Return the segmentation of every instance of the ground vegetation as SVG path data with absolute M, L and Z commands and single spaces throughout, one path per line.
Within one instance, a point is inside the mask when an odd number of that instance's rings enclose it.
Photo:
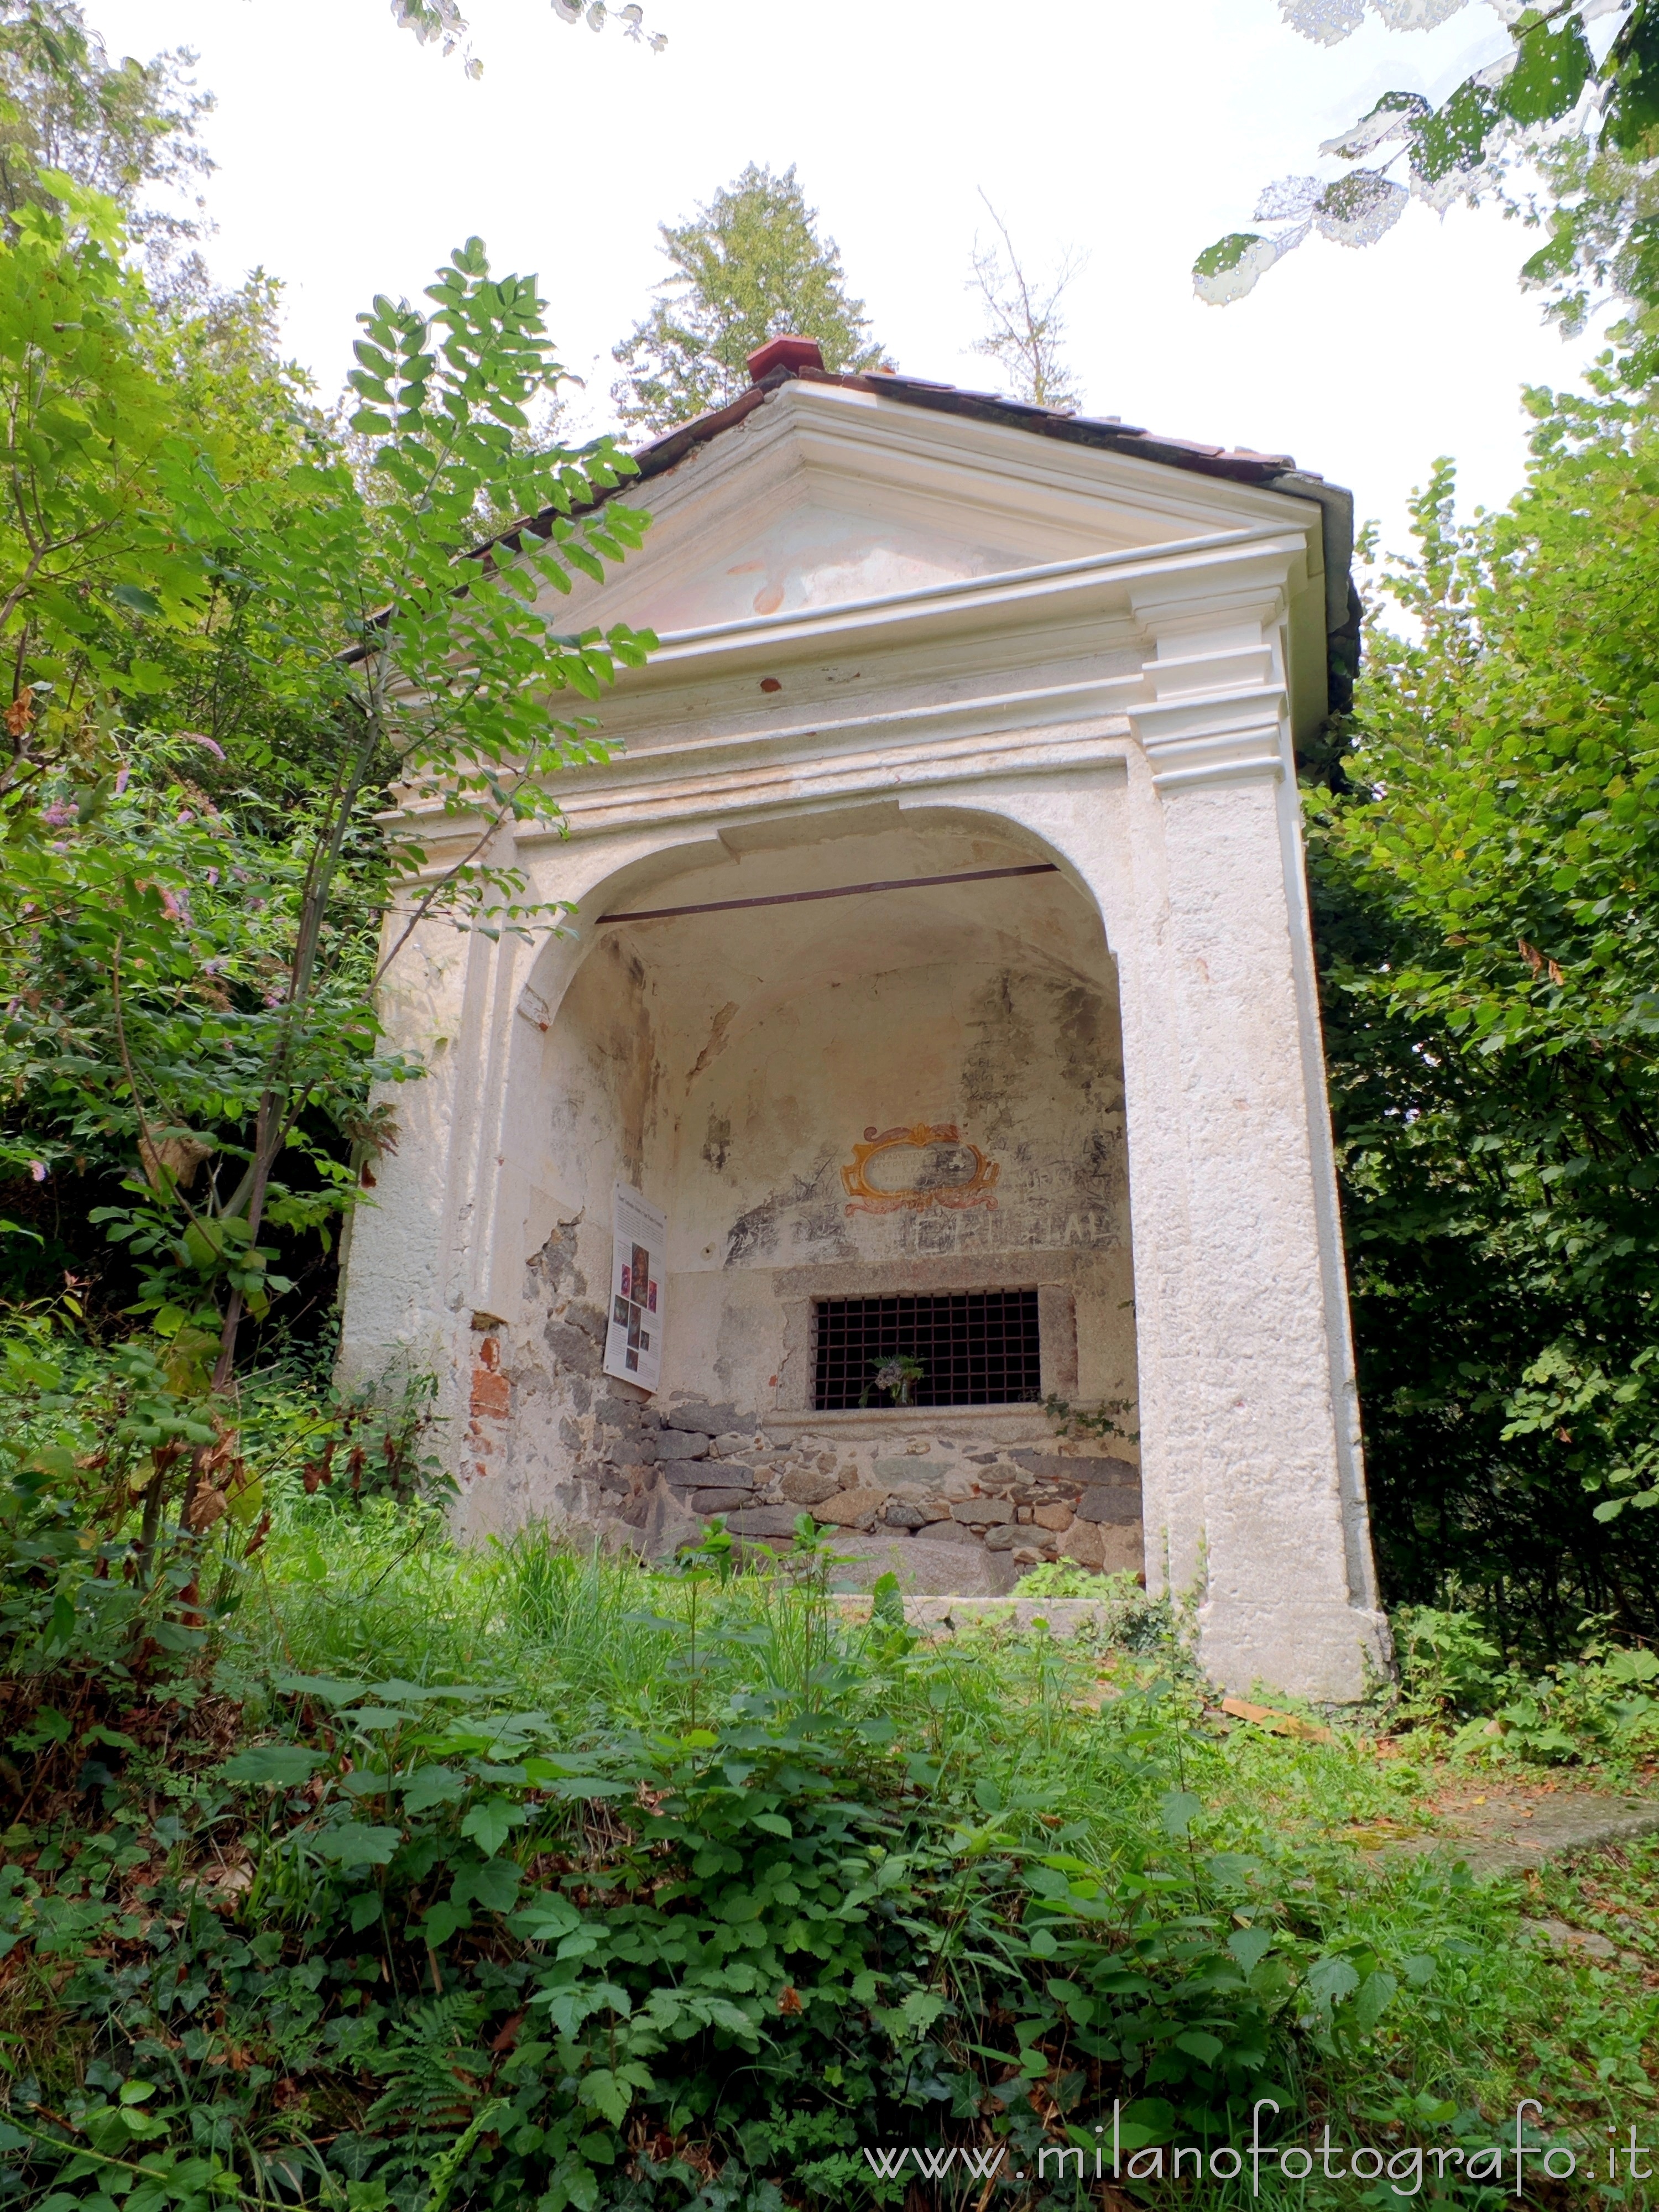
M 898 2205 L 930 2169 L 964 2208 L 1007 2166 L 998 2195 L 1036 2209 L 1102 2198 L 1091 2169 L 1104 2126 L 1142 2177 L 1108 2202 L 1174 2203 L 1152 2155 L 1245 2140 L 1261 2100 L 1274 2146 L 1370 2142 L 1406 2176 L 1415 2144 L 1474 2159 L 1529 2095 L 1545 2141 L 1601 2157 L 1610 2129 L 1650 2134 L 1659 1950 L 1646 1928 L 1656 1855 L 1640 1846 L 1573 1874 L 1483 1884 L 1431 1848 L 1450 1795 L 1646 1780 L 1659 1744 L 1658 1661 L 1624 1648 L 1533 1680 L 1509 1672 L 1463 1615 L 1418 1613 L 1403 1620 L 1404 1692 L 1340 1725 L 1279 1705 L 1219 1704 L 1188 1656 L 1179 1611 L 1111 1589 L 1099 1632 L 1062 1644 L 1039 1629 L 929 1643 L 905 1627 L 894 1593 L 850 1613 L 830 1595 L 821 1542 L 743 1568 L 718 1528 L 671 1573 L 562 1546 L 532 1528 L 503 1546 L 456 1551 L 425 1492 L 421 1418 L 374 1431 L 295 1371 L 269 1371 L 244 1391 L 244 1505 L 157 1575 L 124 1501 L 145 1462 L 143 1385 L 40 1328 L 9 1356 L 1 1777 L 10 1797 L 0 1897 L 0 2137 L 10 2203 L 73 2207 L 301 2203 L 414 2212 L 445 2206 Z M 1427 2201 L 1495 2206 L 1501 2185 L 1455 2180 Z M 1595 1942 L 1589 1952 L 1537 1933 L 1564 1925 Z M 1058 2152 L 1073 2147 L 1091 2169 L 1083 2191 Z M 1369 2179 L 1322 2201 L 1369 2203 Z

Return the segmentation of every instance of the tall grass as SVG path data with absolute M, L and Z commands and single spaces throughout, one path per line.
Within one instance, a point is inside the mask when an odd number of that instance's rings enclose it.
M 1088 1855 L 1109 1858 L 1124 1832 L 1155 1820 L 1162 1796 L 1190 1790 L 1204 1801 L 1206 1846 L 1279 1853 L 1333 1842 L 1349 1826 L 1398 1814 L 1414 1777 L 1375 1759 L 1361 1731 L 1336 1729 L 1327 1741 L 1282 1741 L 1249 1729 L 1224 1735 L 1203 1721 L 1206 1692 L 1174 1640 L 1139 1656 L 1107 1649 L 1086 1634 L 1073 1641 L 988 1628 L 896 1650 L 883 1623 L 848 1618 L 815 1587 L 775 1572 L 735 1572 L 725 1583 L 652 1571 L 631 1559 L 563 1542 L 538 1523 L 471 1548 L 451 1542 L 439 1515 L 378 1505 L 358 1513 L 301 1498 L 285 1509 L 234 1631 L 233 1663 L 251 1680 L 269 1670 L 422 1683 L 464 1681 L 496 1690 L 505 1704 L 542 1710 L 574 1746 L 617 1727 L 679 1731 L 757 1698 L 803 1711 L 848 1700 L 892 1722 L 905 1748 L 927 1759 L 941 1790 L 1035 1838 L 1063 1826 Z

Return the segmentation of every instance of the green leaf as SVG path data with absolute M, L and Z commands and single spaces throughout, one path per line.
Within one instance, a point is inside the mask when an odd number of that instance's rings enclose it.
M 221 1771 L 228 1781 L 289 1788 L 305 1783 L 326 1760 L 322 1752 L 295 1745 L 275 1745 L 253 1747 L 228 1760 Z
M 1160 2098 L 1148 2097 L 1135 2100 L 1123 2107 L 1119 2130 L 1119 2141 L 1125 2150 L 1169 2142 L 1176 2129 L 1176 2114 L 1171 2106 Z
M 1207 304 L 1225 305 L 1248 295 L 1279 256 L 1279 244 L 1261 234 L 1232 233 L 1214 242 L 1198 257 L 1192 269 L 1194 292 Z
M 1355 2031 L 1362 2035 L 1370 2033 L 1397 1992 L 1398 1985 L 1395 1977 L 1384 1971 L 1374 1971 L 1365 1978 L 1353 2003 L 1350 2017 Z
M 151 1632 L 154 1640 L 161 1649 L 178 1653 L 190 1652 L 199 1649 L 205 1641 L 205 1632 L 189 1629 L 174 1621 L 163 1620 L 154 1624 Z
M 1273 1948 L 1273 1936 L 1271 1929 L 1253 1927 L 1236 1929 L 1228 1936 L 1228 1949 L 1247 1977 Z
M 417 1768 L 404 1785 L 403 1798 L 404 1813 L 413 1814 L 429 1810 L 434 1805 L 457 1802 L 466 1794 L 467 1785 L 465 1778 L 452 1769 L 441 1765 L 427 1765 Z
M 1543 22 L 1516 33 L 1516 65 L 1499 88 L 1498 100 L 1504 112 L 1522 125 L 1534 126 L 1556 120 L 1575 105 L 1595 66 L 1579 19 L 1571 14 L 1557 24 Z
M 515 1911 L 512 1923 L 513 1932 L 531 1940 L 539 1942 L 556 1942 L 581 1925 L 581 1915 L 569 1899 L 556 1893 L 538 1893 L 527 1900 Z
M 141 586 L 128 583 L 119 583 L 112 587 L 110 596 L 117 603 L 148 618 L 155 618 L 162 613 L 161 605 L 153 593 Z
M 473 1900 L 492 1912 L 504 1914 L 512 1911 L 523 1881 L 518 1867 L 512 1861 L 492 1857 L 471 1874 L 470 1883 Z
M 472 1924 L 472 1914 L 465 1905 L 440 1900 L 427 1909 L 421 1924 L 421 1931 L 425 1942 L 434 1949 L 440 1948 L 458 1930 L 470 1928 Z
M 622 2127 L 634 2100 L 634 2086 L 624 2078 L 625 2069 L 594 2068 L 579 2080 L 578 2094 L 582 2102 L 600 2112 L 614 2126 Z
M 388 1865 L 401 1841 L 401 1830 L 349 1821 L 328 1826 L 316 1831 L 312 1839 L 320 1856 L 344 1868 L 363 1865 Z
M 1499 119 L 1500 109 L 1497 94 L 1471 78 L 1458 87 L 1437 111 L 1413 123 L 1410 131 L 1412 167 L 1429 183 L 1437 183 L 1455 172 L 1473 172 L 1485 158 L 1486 138 Z
M 1360 1986 L 1360 1974 L 1350 1960 L 1340 1955 L 1317 1960 L 1308 1973 L 1307 1984 L 1310 1993 L 1321 2005 L 1334 2007 L 1341 2003 Z
M 1196 1796 L 1183 1791 L 1165 1792 L 1159 1801 L 1159 1820 L 1165 1832 L 1171 1836 L 1181 1836 L 1187 1832 L 1192 1821 L 1204 1811 L 1203 1801 Z
M 461 1821 L 461 1833 L 476 1842 L 487 1857 L 493 1857 L 507 1841 L 514 1827 L 522 1824 L 529 1817 L 525 1810 L 501 1796 L 495 1796 L 472 1807 Z
M 1174 2039 L 1176 2047 L 1199 2058 L 1206 2065 L 1213 2065 L 1221 2056 L 1225 2047 L 1219 2039 L 1206 2031 L 1194 2029 L 1183 2032 Z

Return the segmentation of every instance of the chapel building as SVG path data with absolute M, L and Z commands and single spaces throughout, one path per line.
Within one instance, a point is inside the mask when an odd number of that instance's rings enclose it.
M 531 944 L 422 922 L 386 986 L 387 1026 L 431 1071 L 397 1096 L 401 1138 L 354 1231 L 344 1323 L 347 1368 L 436 1367 L 465 1534 L 540 1519 L 659 1549 L 720 1516 L 749 1542 L 781 1544 L 803 1510 L 828 1520 L 867 1577 L 890 1565 L 921 1592 L 1001 1592 L 1042 1559 L 1132 1571 L 1191 1598 L 1206 1665 L 1230 1686 L 1354 1699 L 1388 1659 L 1375 1589 L 1300 832 L 1295 751 L 1347 697 L 1357 649 L 1350 496 L 1280 457 L 1209 447 L 895 374 L 830 374 L 811 340 L 780 339 L 755 356 L 742 398 L 646 447 L 621 496 L 653 517 L 641 551 L 557 610 L 560 627 L 651 626 L 662 646 L 599 710 L 616 756 L 558 780 L 564 831 L 520 824 L 514 858 L 537 898 L 571 902 L 568 930 Z M 422 822 L 430 865 L 443 865 L 451 824 Z

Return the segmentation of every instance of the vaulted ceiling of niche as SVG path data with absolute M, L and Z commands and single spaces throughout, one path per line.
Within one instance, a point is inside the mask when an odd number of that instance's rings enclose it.
M 854 976 L 880 976 L 917 968 L 955 966 L 1037 974 L 1088 986 L 1115 1006 L 1115 975 L 1097 912 L 1061 873 L 1054 873 L 912 889 L 612 926 L 650 982 L 653 1025 L 672 1083 L 718 1054 L 785 1004 L 803 1000 Z M 654 875 L 647 890 L 617 900 L 623 910 L 758 897 L 880 880 L 1030 865 L 1045 856 L 990 823 L 965 817 L 904 819 L 895 805 L 726 833 L 720 860 L 702 857 L 684 872 Z

